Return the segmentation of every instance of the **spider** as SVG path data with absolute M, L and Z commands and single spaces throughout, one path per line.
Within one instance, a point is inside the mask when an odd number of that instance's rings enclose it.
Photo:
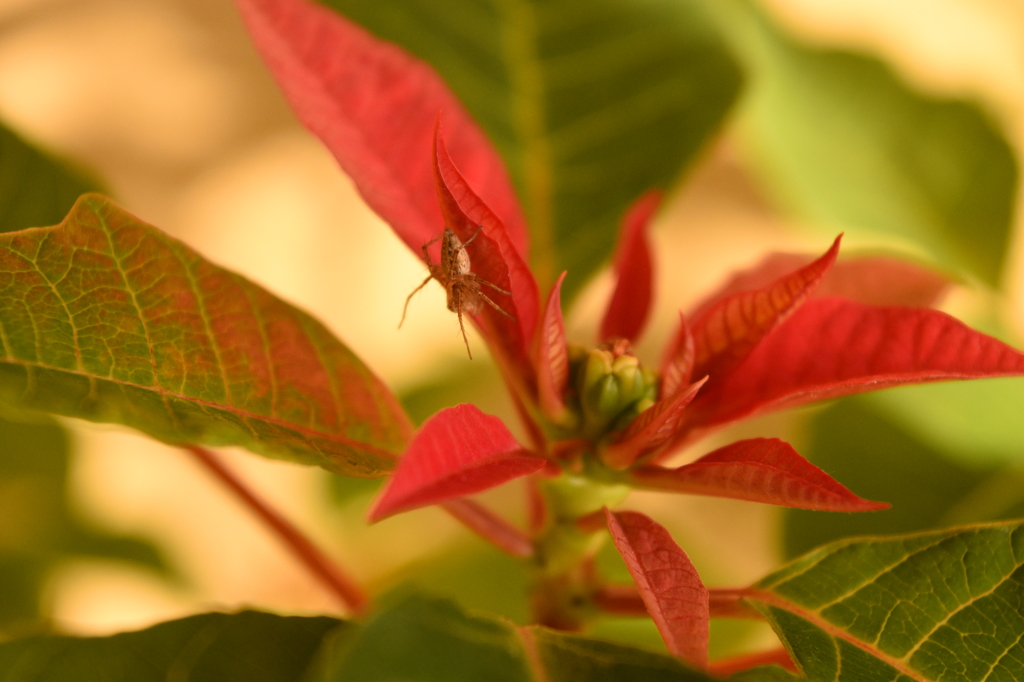
M 422 246 L 422 251 L 430 272 L 427 278 L 407 297 L 399 327 L 403 325 L 410 299 L 432 279 L 436 279 L 447 291 L 447 309 L 457 313 L 461 330 L 470 360 L 472 356 L 463 324 L 463 312 L 472 315 L 480 314 L 482 303 L 486 303 L 504 316 L 516 319 L 480 290 L 482 284 L 511 297 L 511 293 L 481 278 L 471 271 L 471 262 L 466 248 L 475 240 L 482 230 L 482 225 L 474 233 L 470 239 L 463 244 L 451 228 L 445 227 L 443 234 L 429 241 Z M 440 263 L 433 263 L 428 252 L 428 247 L 440 239 L 442 242 Z

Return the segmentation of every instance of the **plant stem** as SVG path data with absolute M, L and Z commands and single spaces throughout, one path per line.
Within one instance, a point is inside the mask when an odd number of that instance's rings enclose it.
M 713 662 L 709 666 L 709 672 L 716 677 L 726 677 L 759 666 L 775 664 L 794 673 L 799 671 L 788 653 L 783 647 L 772 650 L 750 654 Z
M 472 501 L 464 499 L 446 501 L 440 505 L 450 514 L 476 533 L 502 550 L 514 556 L 524 558 L 532 556 L 534 552 L 533 543 L 523 532 L 484 507 Z
M 592 598 L 596 606 L 608 613 L 624 616 L 640 616 L 647 615 L 647 608 L 636 587 L 632 585 L 604 585 L 592 594 Z M 712 589 L 708 590 L 710 616 L 714 618 L 747 619 L 764 619 L 761 614 L 741 601 L 746 593 L 745 589 Z
M 198 446 L 187 446 L 186 449 L 265 523 L 291 551 L 294 555 L 335 597 L 346 609 L 355 614 L 364 613 L 370 604 L 365 592 L 322 551 L 294 525 L 259 497 L 230 470 L 213 452 Z

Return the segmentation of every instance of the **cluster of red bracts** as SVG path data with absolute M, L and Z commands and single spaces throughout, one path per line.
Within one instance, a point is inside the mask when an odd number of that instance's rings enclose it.
M 531 555 L 531 538 L 512 542 L 487 527 L 486 512 L 461 498 L 528 474 L 588 477 L 597 484 L 717 496 L 816 510 L 852 512 L 885 509 L 889 505 L 859 498 L 779 439 L 755 438 L 730 444 L 681 467 L 665 468 L 658 463 L 708 430 L 755 413 L 902 383 L 1015 374 L 1024 372 L 1024 355 L 936 310 L 880 304 L 933 303 L 947 286 L 944 278 L 898 261 L 874 258 L 835 264 L 840 238 L 818 259 L 777 255 L 736 277 L 682 320 L 656 375 L 639 367 L 629 347 L 643 327 L 651 298 L 652 267 L 645 228 L 659 201 L 656 193 L 643 196 L 625 218 L 615 263 L 618 282 L 600 329 L 602 345 L 594 351 L 573 350 L 566 344 L 559 295 L 564 273 L 554 285 L 538 318 L 537 286 L 499 220 L 473 192 L 452 163 L 439 136 L 435 143 L 437 188 L 446 224 L 465 240 L 482 224 L 485 232 L 469 247 L 475 273 L 511 291 L 513 319 L 485 309 L 476 321 L 501 366 L 531 436 L 529 447 L 519 444 L 500 420 L 466 404 L 447 409 L 431 417 L 413 438 L 390 483 L 370 513 L 371 521 L 429 504 L 441 504 L 513 553 Z M 635 580 L 641 597 L 672 652 L 692 663 L 706 665 L 708 594 L 688 559 L 663 528 L 643 514 L 600 510 L 600 516 Z M 594 515 L 581 514 L 572 520 L 584 531 L 594 531 Z M 633 394 L 623 401 L 621 369 Z M 872 280 L 880 273 L 892 277 L 884 286 Z M 537 523 L 533 542 L 545 532 L 543 523 Z
M 707 591 L 684 553 L 661 526 L 641 513 L 606 511 L 634 488 L 719 496 L 816 510 L 867 511 L 887 506 L 859 498 L 777 439 L 750 439 L 731 444 L 682 467 L 668 468 L 660 464 L 708 431 L 753 414 L 898 384 L 1024 374 L 1024 355 L 930 307 L 946 286 L 945 279 L 900 261 L 877 258 L 835 262 L 839 240 L 819 259 L 779 254 L 736 276 L 683 319 L 656 372 L 641 367 L 629 349 L 641 330 L 651 303 L 651 261 L 644 230 L 660 199 L 655 193 L 640 198 L 625 218 L 615 261 L 617 285 L 600 328 L 601 349 L 587 351 L 567 346 L 562 321 L 559 277 L 542 307 L 538 286 L 525 260 L 529 251 L 526 223 L 502 161 L 486 136 L 430 66 L 324 7 L 306 0 L 236 0 L 253 38 L 301 121 L 324 141 L 369 204 L 416 253 L 447 226 L 464 242 L 481 232 L 467 248 L 475 275 L 511 295 L 498 297 L 506 316 L 486 305 L 475 320 L 505 378 L 528 434 L 528 445 L 519 444 L 500 420 L 464 404 L 432 416 L 414 437 L 371 515 L 371 520 L 437 503 L 510 553 L 531 558 L 556 595 L 566 585 L 557 581 L 578 569 L 591 535 L 606 527 L 636 582 L 636 591 L 624 594 L 578 573 L 569 577 L 590 590 L 589 603 L 618 612 L 641 599 L 673 653 L 696 666 L 706 666 L 709 613 L 736 615 L 742 591 Z M 547 506 L 523 533 L 465 496 L 532 473 Z M 442 111 L 456 168 L 438 132 L 437 114 Z M 558 613 L 541 618 L 559 625 Z

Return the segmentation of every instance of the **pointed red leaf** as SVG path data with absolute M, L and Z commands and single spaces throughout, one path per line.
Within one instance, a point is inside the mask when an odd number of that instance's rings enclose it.
M 536 327 L 539 303 L 538 287 L 528 267 L 512 244 L 501 220 L 474 192 L 448 155 L 441 133 L 439 120 L 436 131 L 434 152 L 436 189 L 446 226 L 450 227 L 464 244 L 477 235 L 466 248 L 475 274 L 491 284 L 511 293 L 511 297 L 484 286 L 483 292 L 509 315 L 504 315 L 488 305 L 483 306 L 480 317 L 485 334 L 493 349 L 500 352 L 499 362 L 512 362 L 510 380 L 533 379 L 533 368 L 528 348 Z
M 706 668 L 709 636 L 709 595 L 696 570 L 684 552 L 673 540 L 667 530 L 643 514 L 629 511 L 614 513 L 606 509 L 608 527 L 612 538 L 639 590 L 642 598 L 670 653 L 698 668 Z
M 685 409 L 708 379 L 704 378 L 668 398 L 661 400 L 637 416 L 622 434 L 618 440 L 607 447 L 601 457 L 609 467 L 620 469 L 628 467 L 645 454 L 652 452 L 670 440 L 675 434 L 682 420 Z
M 850 512 L 871 511 L 889 508 L 888 504 L 869 501 L 857 496 L 801 456 L 787 443 L 778 439 L 757 438 L 736 442 L 714 451 L 692 463 L 675 469 L 667 469 L 656 466 L 642 467 L 632 472 L 631 481 L 636 486 L 649 489 L 730 498 L 812 510 Z
M 763 341 L 747 360 L 724 380 L 702 392 L 686 412 L 687 427 L 717 425 L 756 413 L 903 384 L 959 379 L 1016 376 L 1024 375 L 1024 354 L 991 337 L 971 329 L 945 313 L 928 309 L 868 306 L 838 298 L 809 300 L 801 309 Z
M 419 256 L 421 245 L 439 234 L 442 223 L 433 188 L 432 150 L 435 121 L 441 111 L 449 130 L 448 144 L 464 173 L 480 195 L 503 218 L 512 243 L 521 255 L 528 254 L 528 239 L 524 219 L 504 165 L 494 147 L 432 67 L 393 44 L 378 39 L 334 11 L 307 0 L 235 0 L 251 36 L 300 121 L 324 142 L 369 204 Z
M 722 299 L 703 314 L 693 319 L 691 324 L 695 347 L 694 375 L 711 375 L 713 383 L 717 383 L 748 356 L 767 334 L 784 320 L 804 302 L 835 260 L 841 238 L 841 234 L 826 253 L 814 262 L 759 289 L 735 294 Z
M 475 493 L 539 470 L 548 461 L 523 450 L 499 418 L 484 414 L 473 405 L 464 404 L 443 410 L 432 416 L 415 435 L 399 463 L 391 480 L 368 514 L 369 521 L 373 522 L 402 511 L 433 504 Z
M 657 190 L 651 190 L 643 195 L 630 206 L 624 217 L 614 260 L 614 265 L 617 279 L 616 286 L 600 326 L 599 341 L 603 342 L 615 338 L 624 338 L 635 342 L 643 329 L 651 306 L 653 271 L 651 253 L 646 233 L 647 224 L 661 202 L 662 194 Z
M 661 377 L 660 397 L 664 399 L 673 395 L 679 388 L 688 384 L 692 376 L 695 354 L 694 340 L 688 324 L 684 315 L 680 312 L 680 328 L 673 340 L 668 346 L 662 362 L 660 373 Z
M 567 273 L 563 272 L 553 286 L 546 303 L 537 340 L 535 362 L 537 377 L 538 402 L 545 415 L 554 422 L 560 421 L 565 411 L 564 396 L 568 382 L 569 360 L 560 301 L 561 286 Z
M 877 256 L 848 258 L 836 261 L 811 295 L 817 297 L 837 296 L 872 305 L 897 305 L 913 307 L 933 307 L 950 286 L 950 279 L 944 275 L 898 258 Z M 703 315 L 721 300 L 732 295 L 765 287 L 776 280 L 813 262 L 814 256 L 805 254 L 773 253 L 751 268 L 734 273 L 724 286 L 696 307 L 690 318 Z

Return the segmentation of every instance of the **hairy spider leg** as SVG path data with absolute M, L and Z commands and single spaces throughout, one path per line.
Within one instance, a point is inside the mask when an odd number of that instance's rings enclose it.
M 470 238 L 470 239 L 463 243 L 462 248 L 466 247 L 475 240 L 482 230 L 482 225 L 477 228 L 477 229 Z
M 483 292 L 478 289 L 476 293 L 480 298 L 500 313 L 511 319 L 515 320 L 516 318 L 512 315 L 507 312 L 487 296 Z M 483 279 L 478 281 L 484 281 Z
M 449 287 L 451 287 L 451 294 L 456 304 L 456 310 L 459 322 L 461 334 L 462 334 L 469 358 L 472 359 L 472 356 L 466 333 L 464 327 L 462 312 L 461 298 L 458 290 L 453 285 L 453 283 L 449 283 Z
M 404 306 L 402 316 L 397 329 L 400 329 L 406 317 L 407 309 L 412 297 L 423 288 L 435 277 L 431 273 L 422 283 L 411 292 L 407 298 Z
M 406 300 L 405 304 L 403 308 L 403 313 L 398 328 L 400 329 L 406 317 L 408 306 L 413 296 L 427 284 L 430 280 L 435 278 L 435 264 L 433 263 L 428 251 L 429 246 L 440 239 L 444 235 L 440 235 L 422 245 L 421 249 L 428 266 L 430 273 L 424 281 L 410 293 Z

